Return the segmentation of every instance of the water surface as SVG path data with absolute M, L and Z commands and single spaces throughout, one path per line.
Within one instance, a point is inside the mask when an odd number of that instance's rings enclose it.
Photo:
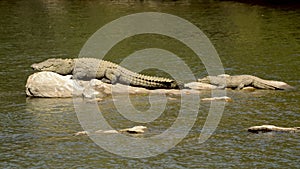
M 295 168 L 299 168 L 299 134 L 281 133 L 251 134 L 245 130 L 249 127 L 254 125 L 271 124 L 288 127 L 300 126 L 299 118 L 300 92 L 299 68 L 300 62 L 300 8 L 263 6 L 226 1 L 165 1 L 140 1 L 136 2 L 114 1 L 51 1 L 29 0 L 8 1 L 2 0 L 0 4 L 0 61 L 1 65 L 0 74 L 0 98 L 0 141 L 0 168 L 113 168 L 193 168 Z M 31 64 L 53 57 L 72 58 L 77 57 L 81 48 L 85 42 L 94 32 L 107 23 L 122 16 L 139 12 L 148 12 L 151 11 L 161 12 L 173 14 L 188 20 L 200 28 L 211 40 L 219 54 L 227 74 L 250 74 L 269 79 L 284 81 L 299 89 L 292 91 L 266 91 L 244 92 L 230 91 L 226 94 L 235 101 L 227 104 L 220 123 L 212 138 L 202 144 L 198 144 L 198 138 L 208 112 L 209 103 L 201 103 L 197 119 L 193 128 L 184 140 L 171 150 L 158 156 L 142 159 L 134 159 L 124 158 L 110 153 L 100 148 L 86 136 L 74 136 L 73 134 L 82 130 L 75 113 L 72 99 L 35 99 L 26 98 L 24 88 L 28 76 L 34 72 L 30 68 Z M 178 55 L 189 65 L 196 77 L 202 77 L 206 75 L 205 67 L 196 60 L 196 56 L 185 46 L 173 39 L 155 35 L 141 35 L 122 41 L 110 51 L 105 58 L 115 62 L 121 62 L 123 58 L 137 50 L 152 47 L 157 47 L 168 50 Z M 162 133 L 166 129 L 173 123 L 177 116 L 180 102 L 179 98 L 169 101 L 164 114 L 154 121 L 146 125 L 150 131 L 144 137 Z M 114 107 L 112 98 L 108 98 L 98 103 L 104 115 L 114 128 L 126 128 L 136 124 L 123 118 Z M 149 105 L 147 96 L 132 96 L 132 101 L 139 110 L 146 110 Z M 148 71 L 147 73 L 158 75 L 162 72 Z M 209 92 L 203 92 L 202 97 L 209 96 Z

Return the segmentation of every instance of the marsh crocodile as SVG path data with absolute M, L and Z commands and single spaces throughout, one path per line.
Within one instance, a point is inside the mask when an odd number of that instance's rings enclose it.
M 72 74 L 73 78 L 82 80 L 99 79 L 104 82 L 113 84 L 118 83 L 150 89 L 160 89 L 158 88 L 167 89 L 178 89 L 183 88 L 184 84 L 174 81 L 176 80 L 161 77 L 149 76 L 133 72 L 129 70 L 114 63 L 107 61 L 94 58 L 82 58 L 70 59 L 52 58 L 39 63 L 32 64 L 31 66 L 34 70 L 43 71 L 49 71 L 57 73 L 63 75 L 67 75 Z
M 224 74 L 223 75 L 213 76 L 208 76 L 201 79 L 198 79 L 198 82 L 206 83 L 218 86 L 218 88 L 228 88 L 237 89 L 239 90 L 245 87 L 252 87 L 260 89 L 280 90 L 283 90 L 292 89 L 294 88 L 286 83 L 278 81 L 266 80 L 250 75 L 238 75 L 232 76 Z

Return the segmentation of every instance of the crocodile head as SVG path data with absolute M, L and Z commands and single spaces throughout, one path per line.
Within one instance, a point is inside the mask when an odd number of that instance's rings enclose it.
M 53 58 L 42 62 L 33 64 L 31 66 L 34 70 L 43 71 L 47 71 L 56 72 L 56 73 L 64 75 L 71 74 L 74 67 L 74 60 L 72 59 L 57 59 Z

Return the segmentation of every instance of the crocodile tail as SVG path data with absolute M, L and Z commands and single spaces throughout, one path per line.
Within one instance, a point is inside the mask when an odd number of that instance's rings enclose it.
M 179 89 L 180 87 L 180 85 L 175 81 L 171 79 L 158 77 L 152 76 L 148 76 L 140 74 L 137 74 L 139 75 L 130 78 L 130 85 L 144 87 L 150 89 L 162 88 L 169 89 Z M 181 86 L 183 86 L 182 84 Z
M 284 82 L 277 81 L 267 80 L 262 80 L 262 79 L 259 81 L 255 81 L 255 84 L 254 85 L 259 88 L 265 89 L 278 90 L 292 90 L 295 88 L 291 86 Z
M 120 66 L 118 66 L 118 70 L 120 73 L 119 81 L 124 84 L 124 83 L 129 85 L 147 88 L 150 89 L 162 88 L 169 89 L 179 89 L 180 87 L 177 82 L 171 79 L 153 76 L 150 76 L 137 73 L 130 71 L 127 69 Z
M 102 66 L 106 68 L 107 69 L 112 69 L 116 77 L 116 82 L 123 84 L 151 89 L 163 88 L 170 89 L 178 89 L 181 87 L 174 80 L 166 78 L 151 76 L 141 74 L 134 72 L 131 71 L 121 66 L 111 62 L 102 60 Z

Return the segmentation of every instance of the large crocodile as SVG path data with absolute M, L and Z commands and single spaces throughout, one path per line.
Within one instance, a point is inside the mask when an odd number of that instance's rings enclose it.
M 53 58 L 42 62 L 33 64 L 31 66 L 34 70 L 45 71 L 50 71 L 55 72 L 62 75 L 67 75 L 72 74 L 74 79 L 78 79 L 89 80 L 94 78 L 99 79 L 105 82 L 113 84 L 118 83 L 151 89 L 163 88 L 166 89 L 177 89 L 182 88 L 185 84 L 178 83 L 174 80 L 166 78 L 152 76 L 148 76 L 133 72 L 114 63 L 94 58 L 83 58 L 69 59 Z
M 278 90 L 282 90 L 293 89 L 293 87 L 283 82 L 278 81 L 266 80 L 250 75 L 238 75 L 232 76 L 224 74 L 223 75 L 213 76 L 208 76 L 201 79 L 198 79 L 198 82 L 206 83 L 218 86 L 218 88 L 228 88 L 237 89 L 239 90 L 245 87 L 252 87 L 262 89 Z

